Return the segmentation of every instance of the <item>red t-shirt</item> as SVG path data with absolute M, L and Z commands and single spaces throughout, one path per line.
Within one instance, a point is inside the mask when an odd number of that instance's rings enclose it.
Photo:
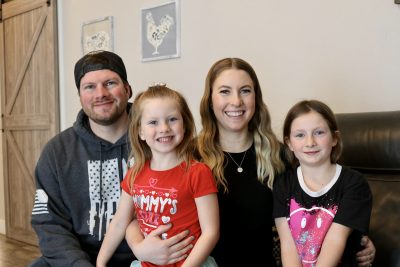
M 144 167 L 136 176 L 132 190 L 129 190 L 128 177 L 132 170 L 128 171 L 121 185 L 123 190 L 132 196 L 134 204 L 136 215 L 142 232 L 145 236 L 162 224 L 172 223 L 172 227 L 168 232 L 163 235 L 163 238 L 171 237 L 185 230 L 189 230 L 191 235 L 195 236 L 194 244 L 201 234 L 201 230 L 197 213 L 195 198 L 201 197 L 218 191 L 211 170 L 204 164 L 199 162 L 193 161 L 190 168 L 186 171 L 185 161 L 171 169 L 163 171 L 150 170 L 149 161 L 147 161 Z M 146 262 L 142 262 L 142 266 L 158 266 Z M 174 264 L 169 266 L 181 266 L 183 261 Z

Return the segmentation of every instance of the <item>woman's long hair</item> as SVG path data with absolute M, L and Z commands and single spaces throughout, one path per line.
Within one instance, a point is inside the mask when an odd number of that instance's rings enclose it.
M 202 125 L 202 129 L 198 138 L 198 147 L 201 158 L 212 170 L 218 186 L 223 188 L 227 193 L 227 181 L 224 175 L 224 152 L 222 149 L 219 138 L 219 132 L 216 118 L 212 108 L 212 86 L 219 75 L 224 71 L 230 69 L 242 70 L 248 73 L 254 84 L 256 106 L 254 116 L 250 121 L 248 127 L 249 132 L 253 135 L 253 141 L 256 153 L 257 169 L 258 180 L 263 184 L 267 182 L 268 187 L 272 188 L 274 180 L 276 174 L 281 173 L 284 169 L 284 165 L 280 157 L 280 144 L 272 130 L 270 116 L 266 105 L 263 101 L 260 85 L 256 74 L 253 68 L 245 61 L 239 58 L 226 58 L 218 61 L 212 65 L 206 77 L 204 93 L 200 105 L 200 112 Z

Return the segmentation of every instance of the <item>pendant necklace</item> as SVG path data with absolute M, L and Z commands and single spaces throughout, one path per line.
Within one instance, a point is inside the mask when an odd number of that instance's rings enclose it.
M 243 157 L 239 165 L 238 163 L 237 163 L 230 154 L 231 153 L 227 152 L 228 155 L 236 165 L 237 167 L 237 171 L 238 173 L 242 173 L 243 172 L 243 168 L 241 166 L 245 158 L 247 151 L 246 149 L 246 152 L 245 152 Z

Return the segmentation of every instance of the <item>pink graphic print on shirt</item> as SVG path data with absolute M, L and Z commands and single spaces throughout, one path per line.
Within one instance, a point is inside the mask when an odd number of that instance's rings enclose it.
M 178 191 L 174 188 L 161 188 L 156 186 L 158 179 L 152 178 L 148 178 L 149 185 L 144 186 L 135 184 L 133 191 L 133 199 L 137 215 L 137 219 L 141 222 L 143 235 L 147 235 L 161 224 L 168 224 L 171 220 L 171 216 L 177 213 L 177 201 Z M 166 236 L 162 237 L 166 239 Z
M 308 210 L 304 208 L 293 199 L 290 200 L 290 216 L 288 220 L 290 230 L 296 244 L 298 253 L 302 261 L 303 266 L 312 267 L 316 265 L 317 259 L 325 236 L 331 225 L 337 211 L 337 206 L 335 205 L 328 209 L 321 207 L 314 206 Z

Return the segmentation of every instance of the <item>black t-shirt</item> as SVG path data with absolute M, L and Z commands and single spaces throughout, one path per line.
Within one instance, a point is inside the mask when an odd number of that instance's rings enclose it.
M 257 179 L 257 171 L 255 150 L 253 145 L 248 151 L 240 153 L 229 153 L 238 164 L 243 160 L 241 166 L 244 172 L 238 173 L 237 166 L 225 152 L 225 165 L 224 174 L 228 184 L 228 192 L 224 193 L 222 188 L 219 189 L 218 197 L 220 210 L 220 238 L 212 254 L 216 261 L 219 267 L 246 266 L 276 266 L 273 255 L 273 244 L 272 229 L 273 225 L 272 210 L 273 207 L 271 190 Z
M 372 206 L 372 195 L 367 182 L 360 173 L 351 169 L 337 165 L 337 170 L 335 175 L 329 184 L 319 191 L 315 192 L 308 189 L 304 182 L 300 167 L 296 169 L 288 171 L 284 174 L 276 178 L 273 191 L 274 199 L 274 209 L 273 214 L 274 218 L 283 217 L 287 218 L 298 249 L 302 250 L 301 256 L 304 260 L 311 261 L 315 260 L 318 255 L 314 253 L 319 250 L 325 236 L 332 222 L 338 223 L 353 229 L 347 243 L 341 266 L 357 266 L 355 259 L 355 252 L 360 249 L 360 243 L 361 235 L 368 232 L 369 223 Z

